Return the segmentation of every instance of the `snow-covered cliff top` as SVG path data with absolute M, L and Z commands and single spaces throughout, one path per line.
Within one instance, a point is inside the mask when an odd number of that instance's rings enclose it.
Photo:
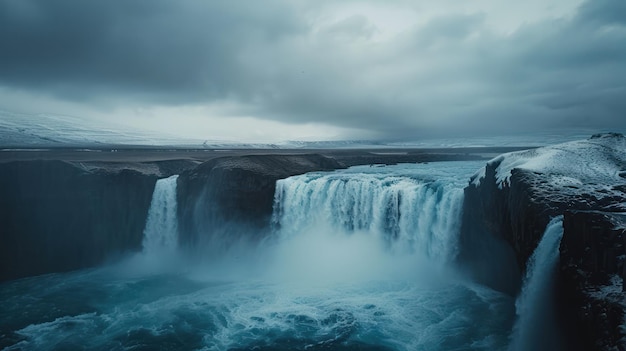
M 510 185 L 510 180 L 514 169 L 526 171 L 526 182 L 533 188 L 534 196 L 562 203 L 579 203 L 574 206 L 583 209 L 603 209 L 613 211 L 626 211 L 626 137 L 620 134 L 610 133 L 595 135 L 586 140 L 576 141 L 529 150 L 503 154 L 491 160 L 471 178 L 471 184 L 478 187 L 486 176 L 487 167 L 495 167 L 495 184 L 501 189 Z
M 553 184 L 562 186 L 571 185 L 580 185 L 588 183 L 599 183 L 626 182 L 626 137 L 620 134 L 613 134 L 609 133 L 595 135 L 589 139 L 564 143 L 540 148 L 503 154 L 487 162 L 491 165 L 497 164 L 496 175 L 498 185 L 501 189 L 504 183 L 508 184 L 512 169 L 518 168 L 549 175 Z M 473 184 L 478 185 L 485 176 L 486 167 L 482 167 L 472 178 Z

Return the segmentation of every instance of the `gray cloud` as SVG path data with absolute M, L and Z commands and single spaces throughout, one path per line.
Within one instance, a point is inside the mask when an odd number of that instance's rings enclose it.
M 262 9 L 252 9 L 253 2 L 240 2 L 185 0 L 175 2 L 164 0 L 147 1 L 137 0 L 120 0 L 89 2 L 78 0 L 43 1 L 37 0 L 1 0 L 0 5 L 0 42 L 5 49 L 0 58 L 0 75 L 4 82 L 31 89 L 44 89 L 68 97 L 88 98 L 98 94 L 122 94 L 135 93 L 148 99 L 169 99 L 173 102 L 197 101 L 224 96 L 235 90 L 237 85 L 243 85 L 238 62 L 241 49 L 252 43 L 262 45 L 264 41 L 272 41 L 286 33 L 297 32 L 299 24 L 294 22 L 287 6 L 267 1 Z
M 96 104 L 127 105 L 161 105 L 230 103 L 230 113 L 295 124 L 317 122 L 342 127 L 377 131 L 382 138 L 411 138 L 438 133 L 508 133 L 563 126 L 626 129 L 626 82 L 626 3 L 622 0 L 591 0 L 583 3 L 573 17 L 526 23 L 511 34 L 503 34 L 488 26 L 485 13 L 451 13 L 430 19 L 395 36 L 378 40 L 379 28 L 361 14 L 334 21 L 321 22 L 306 14 L 308 7 L 281 0 L 251 1 L 152 0 L 115 0 L 95 2 L 78 0 L 0 0 L 0 86 L 50 94 L 58 98 Z

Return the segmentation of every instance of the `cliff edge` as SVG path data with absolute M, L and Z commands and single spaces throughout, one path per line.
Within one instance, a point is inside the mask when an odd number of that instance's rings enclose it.
M 560 247 L 560 268 L 555 301 L 565 329 L 572 347 L 584 350 L 624 350 L 624 295 L 623 291 L 625 250 L 624 251 L 626 200 L 626 139 L 621 133 L 597 134 L 587 140 L 566 143 L 532 150 L 509 153 L 496 157 L 474 176 L 465 191 L 464 215 L 461 242 L 464 249 L 459 257 L 483 260 L 483 275 L 479 279 L 488 280 L 494 270 L 487 258 L 480 258 L 477 249 L 487 241 L 499 243 L 506 242 L 511 255 L 520 270 L 524 270 L 527 261 L 539 242 L 546 226 L 552 217 L 563 215 L 564 232 Z M 495 286 L 510 291 L 515 287 Z
M 188 247 L 195 247 L 218 236 L 222 239 L 229 238 L 235 240 L 240 236 L 261 238 L 270 224 L 276 181 L 294 175 L 315 171 L 329 171 L 345 167 L 332 158 L 316 154 L 302 154 L 300 155 L 256 155 L 225 157 L 213 159 L 181 174 L 178 179 L 178 202 L 180 239 L 182 244 Z
M 97 265 L 113 255 L 141 248 L 143 229 L 157 175 L 126 169 L 111 171 L 100 169 L 86 169 L 80 165 L 62 161 L 28 161 L 0 163 L 0 222 L 2 226 L 0 233 L 0 281 L 47 273 L 66 271 Z
M 148 162 L 71 162 L 56 160 L 29 160 L 23 161 L 0 162 L 0 244 L 0 281 L 54 272 L 60 272 L 95 266 L 115 256 L 128 252 L 141 250 L 143 231 L 156 180 L 195 166 L 194 162 L 183 160 Z

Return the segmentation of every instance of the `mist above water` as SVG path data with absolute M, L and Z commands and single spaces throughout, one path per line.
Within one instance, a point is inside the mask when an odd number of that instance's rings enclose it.
M 477 162 L 457 162 L 453 165 L 443 163 L 427 165 L 402 165 L 390 167 L 375 167 L 363 166 L 330 173 L 311 173 L 278 181 L 274 206 L 275 248 L 274 261 L 279 267 L 270 270 L 294 279 L 343 281 L 385 279 L 412 279 L 421 274 L 425 276 L 435 271 L 443 272 L 448 269 L 445 264 L 452 261 L 456 254 L 462 196 L 461 180 L 476 169 Z

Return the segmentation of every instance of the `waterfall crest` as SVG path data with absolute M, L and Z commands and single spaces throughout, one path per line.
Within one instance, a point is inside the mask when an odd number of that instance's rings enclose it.
M 148 255 L 160 253 L 170 253 L 175 252 L 178 246 L 178 229 L 176 192 L 178 175 L 174 175 L 169 178 L 160 179 L 156 182 L 144 232 L 143 245 L 143 252 Z
M 454 258 L 457 252 L 458 233 L 460 224 L 463 194 L 462 186 L 447 179 L 442 181 L 438 178 L 370 171 L 361 167 L 362 172 L 353 172 L 340 171 L 329 173 L 311 173 L 277 181 L 274 205 L 273 223 L 282 237 L 292 236 L 314 226 L 326 228 L 350 235 L 363 232 L 375 235 L 395 250 L 421 254 L 435 261 L 448 261 Z
M 559 216 L 552 219 L 547 226 L 542 238 L 529 260 L 527 266 L 527 272 L 523 282 L 522 290 L 516 302 L 516 311 L 518 318 L 514 327 L 510 351 L 535 350 L 559 350 L 557 332 L 554 327 L 555 323 L 553 307 L 554 280 L 559 258 L 559 247 L 563 232 L 563 217 Z

